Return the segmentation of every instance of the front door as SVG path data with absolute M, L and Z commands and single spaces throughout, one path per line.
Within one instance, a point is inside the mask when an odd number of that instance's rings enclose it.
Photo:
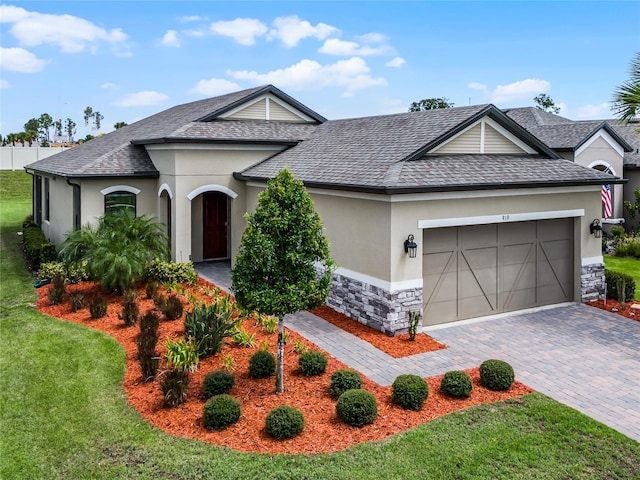
M 224 193 L 216 192 L 203 193 L 203 260 L 228 258 L 228 197 Z

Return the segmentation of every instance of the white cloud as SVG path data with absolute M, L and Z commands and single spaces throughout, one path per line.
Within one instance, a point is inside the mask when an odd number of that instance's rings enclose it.
M 610 104 L 606 103 L 600 103 L 602 104 L 593 105 L 589 104 L 579 108 L 576 116 L 578 120 L 579 119 L 588 119 L 593 120 L 597 119 L 610 118 L 612 115 L 610 108 Z
M 114 105 L 127 107 L 138 106 L 151 106 L 158 105 L 169 99 L 169 96 L 155 91 L 143 91 L 131 94 L 130 94 L 115 102 Z
M 110 82 L 106 82 L 101 85 L 101 88 L 106 89 L 116 88 L 118 86 L 114 83 Z
M 536 79 L 528 79 L 519 81 L 506 85 L 498 85 L 491 94 L 491 101 L 495 103 L 502 103 L 525 98 L 533 98 L 536 94 L 547 92 L 550 88 L 550 83 L 544 80 Z
M 369 44 L 374 43 L 384 43 L 387 41 L 387 37 L 385 35 L 378 33 L 369 33 L 355 37 L 361 42 Z
M 239 85 L 224 79 L 212 78 L 208 80 L 200 80 L 195 87 L 188 92 L 208 96 L 216 96 L 232 92 L 240 89 Z
M 476 82 L 471 82 L 467 85 L 469 89 L 480 91 L 486 91 L 488 87 L 487 86 L 487 85 Z
M 319 23 L 314 26 L 309 22 L 301 19 L 296 15 L 284 17 L 278 17 L 273 22 L 274 28 L 269 31 L 268 40 L 279 39 L 286 47 L 295 47 L 301 39 L 310 37 L 314 37 L 319 40 L 322 40 L 333 34 L 338 34 L 340 30 L 332 26 L 323 23 Z
M 32 12 L 12 6 L 1 5 L 0 10 L 0 17 L 3 23 L 13 23 L 10 32 L 23 46 L 31 47 L 49 43 L 58 47 L 65 53 L 75 53 L 84 51 L 88 49 L 95 49 L 100 42 L 105 42 L 117 48 L 121 48 L 129 37 L 119 28 L 106 30 L 84 19 L 70 15 L 42 14 L 38 12 Z
M 389 47 L 385 45 L 377 47 L 362 46 L 355 42 L 342 40 L 334 38 L 332 38 L 325 41 L 324 45 L 318 50 L 321 53 L 342 56 L 350 56 L 359 55 L 363 56 L 374 55 L 379 55 L 389 51 Z
M 187 30 L 183 30 L 185 31 L 181 32 L 185 35 L 193 37 L 203 37 L 205 34 L 205 32 L 201 30 L 198 30 L 191 29 Z
M 249 46 L 254 45 L 256 37 L 264 35 L 268 29 L 263 23 L 256 19 L 244 18 L 238 18 L 231 21 L 220 21 L 212 23 L 210 26 L 211 31 L 216 34 L 233 38 L 237 42 L 242 45 Z
M 33 73 L 41 71 L 45 67 L 46 63 L 45 61 L 38 58 L 33 53 L 21 48 L 6 48 L 0 47 L 0 67 L 5 70 L 24 73 Z
M 386 63 L 386 66 L 394 68 L 398 68 L 406 64 L 406 62 L 404 58 L 400 57 L 396 57 Z
M 181 43 L 176 30 L 168 30 L 164 35 L 161 41 L 161 45 L 169 47 L 180 47 Z
M 5 89 L 10 88 L 10 86 L 9 82 L 3 79 L 1 80 L 0 81 L 0 89 Z
M 191 15 L 193 16 L 184 16 L 180 18 L 180 22 L 184 23 L 195 22 L 201 20 L 201 17 L 200 17 L 196 15 Z
M 345 95 L 349 96 L 359 89 L 376 86 L 384 86 L 388 84 L 384 78 L 373 78 L 370 74 L 370 70 L 363 59 L 356 57 L 346 60 L 342 60 L 330 65 L 323 65 L 313 60 L 305 59 L 294 65 L 262 74 L 254 71 L 235 71 L 227 70 L 227 75 L 237 79 L 250 81 L 256 84 L 263 84 L 268 83 L 293 90 L 300 90 L 313 88 L 336 87 L 345 87 Z

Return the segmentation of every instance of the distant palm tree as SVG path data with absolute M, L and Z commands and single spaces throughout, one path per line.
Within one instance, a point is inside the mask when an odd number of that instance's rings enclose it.
M 640 115 L 640 52 L 637 52 L 635 57 L 632 61 L 630 67 L 630 79 L 615 89 L 613 97 L 613 109 L 620 120 L 626 123 L 637 119 Z
M 88 225 L 71 233 L 64 242 L 60 254 L 66 264 L 76 264 L 86 260 L 88 273 L 93 280 L 100 281 L 105 292 L 116 291 L 121 294 L 134 286 L 136 281 L 141 278 L 149 261 L 155 259 L 167 259 L 167 237 L 161 224 L 148 215 L 137 217 L 128 211 L 117 212 L 99 217 L 97 226 Z

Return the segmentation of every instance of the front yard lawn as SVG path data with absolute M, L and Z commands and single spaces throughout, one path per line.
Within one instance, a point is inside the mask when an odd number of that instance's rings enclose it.
M 631 276 L 635 280 L 636 286 L 636 291 L 635 298 L 636 300 L 640 298 L 640 260 L 630 257 L 604 256 L 604 262 L 607 269 L 625 273 Z

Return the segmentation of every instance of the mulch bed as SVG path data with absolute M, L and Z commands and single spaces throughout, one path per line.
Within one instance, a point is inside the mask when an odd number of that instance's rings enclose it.
M 294 344 L 299 341 L 312 349 L 318 348 L 291 330 L 285 350 L 285 392 L 276 396 L 274 378 L 259 380 L 251 379 L 248 374 L 248 360 L 256 348 L 243 348 L 229 343 L 223 346 L 222 353 L 232 355 L 235 360 L 236 386 L 229 392 L 241 402 L 242 414 L 239 422 L 222 431 L 210 431 L 204 427 L 202 417 L 204 401 L 200 396 L 200 387 L 205 374 L 222 367 L 221 354 L 201 360 L 198 370 L 191 374 L 190 387 L 187 402 L 176 408 L 165 408 L 162 404 L 162 395 L 158 380 L 146 383 L 142 380 L 137 355 L 136 337 L 139 330 L 138 326 L 126 327 L 120 319 L 122 297 L 109 294 L 107 315 L 101 319 L 91 320 L 87 307 L 72 313 L 68 301 L 51 307 L 47 298 L 48 285 L 39 289 L 38 309 L 43 313 L 108 333 L 122 345 L 126 354 L 126 370 L 123 386 L 130 404 L 152 425 L 172 435 L 190 438 L 247 452 L 276 453 L 300 453 L 333 452 L 364 442 L 379 440 L 455 411 L 475 405 L 514 398 L 533 392 L 530 388 L 516 381 L 507 392 L 494 392 L 480 386 L 478 368 L 467 370 L 473 379 L 474 389 L 469 398 L 463 400 L 450 398 L 439 392 L 440 376 L 427 379 L 430 390 L 428 399 L 418 412 L 404 410 L 391 402 L 391 387 L 383 387 L 364 377 L 363 387 L 376 397 L 378 404 L 378 417 L 373 424 L 360 428 L 352 427 L 341 423 L 335 413 L 335 400 L 328 389 L 331 373 L 346 366 L 331 356 L 326 373 L 316 377 L 303 377 L 297 367 L 298 354 L 294 350 Z M 305 430 L 293 439 L 280 441 L 270 438 L 264 430 L 265 417 L 270 410 L 282 404 L 292 405 L 303 411 L 305 419 Z M 166 321 L 160 321 L 158 352 L 164 353 L 165 338 L 178 339 L 184 335 L 184 320 Z M 243 320 L 243 327 L 256 335 L 257 346 L 266 341 L 271 352 L 276 352 L 277 334 L 268 334 L 251 319 Z M 99 286 L 89 281 L 69 286 L 67 292 L 80 291 L 88 297 L 99 294 Z M 152 300 L 146 300 L 144 290 L 139 288 L 141 315 L 154 308 Z M 411 342 L 401 342 L 391 349 L 398 354 Z M 211 285 L 201 280 L 200 286 Z M 395 339 L 384 336 L 391 342 Z
M 408 333 L 395 335 L 394 338 L 354 320 L 343 314 L 327 306 L 321 306 L 310 312 L 317 316 L 366 341 L 380 350 L 395 358 L 401 358 L 412 355 L 434 351 L 446 348 L 448 347 L 423 333 L 417 333 L 414 341 L 410 341 Z
M 639 301 L 628 302 L 624 308 L 622 308 L 617 300 L 607 299 L 606 303 L 602 300 L 596 300 L 588 302 L 587 305 L 595 307 L 604 310 L 638 321 L 640 321 L 640 309 L 634 309 L 630 307 L 633 305 L 640 305 Z

